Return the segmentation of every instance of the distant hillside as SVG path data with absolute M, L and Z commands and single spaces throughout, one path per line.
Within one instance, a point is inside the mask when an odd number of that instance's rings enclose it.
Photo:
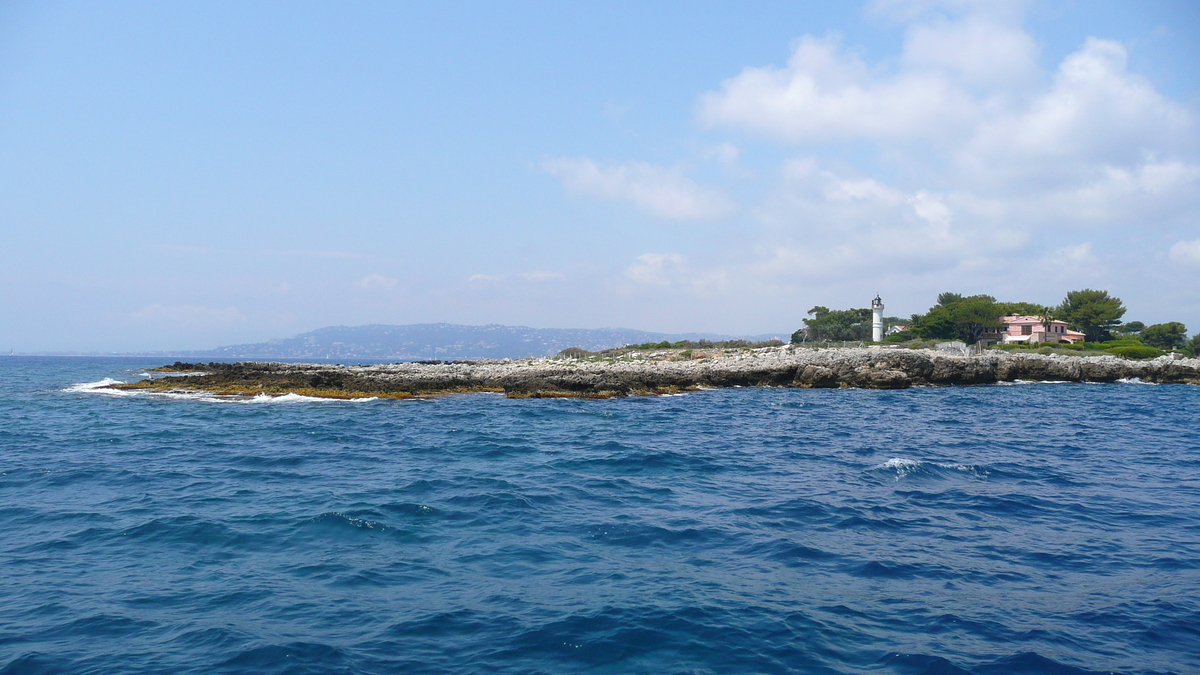
M 346 326 L 327 327 L 293 337 L 260 343 L 227 346 L 212 350 L 192 352 L 186 355 L 194 357 L 254 359 L 283 358 L 344 359 L 446 360 L 482 358 L 512 358 L 552 355 L 568 347 L 579 347 L 593 351 L 626 345 L 667 340 L 722 340 L 732 336 L 696 333 L 668 334 L 625 329 L 541 329 L 519 326 L 488 325 L 474 326 L 439 323 L 435 324 Z M 777 338 L 787 340 L 787 336 L 767 335 L 763 336 L 733 336 L 756 340 Z

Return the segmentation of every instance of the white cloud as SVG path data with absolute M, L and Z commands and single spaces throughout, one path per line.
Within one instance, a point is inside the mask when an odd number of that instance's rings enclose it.
M 1030 35 L 1018 27 L 996 22 L 980 16 L 971 16 L 961 21 L 949 21 L 942 19 L 914 25 L 909 29 L 902 58 L 905 65 L 912 69 L 929 69 L 951 73 L 965 83 L 977 85 L 1022 85 L 1036 76 L 1038 48 Z
M 1061 224 L 1108 225 L 1131 221 L 1158 220 L 1200 206 L 1200 166 L 1179 161 L 1149 162 L 1130 168 L 1108 165 L 1090 167 L 1091 176 L 1084 182 L 1069 184 L 1053 191 L 1015 196 L 1011 201 L 1018 208 L 1026 212 L 1026 218 L 1052 218 Z
M 786 67 L 750 67 L 722 83 L 720 91 L 702 96 L 699 120 L 710 127 L 731 126 L 795 142 L 822 142 L 844 139 L 905 139 L 946 133 L 948 127 L 959 127 L 977 116 L 976 103 L 939 71 L 918 68 L 880 79 L 856 57 L 839 53 L 836 39 L 805 36 L 796 41 Z
M 698 120 L 709 127 L 736 129 L 812 147 L 818 156 L 788 160 L 782 168 L 778 194 L 752 210 L 768 228 L 758 244 L 760 262 L 753 269 L 762 278 L 824 280 L 851 279 L 857 270 L 904 268 L 920 273 L 991 269 L 1011 271 L 1038 264 L 1092 266 L 1131 224 L 1176 230 L 1200 213 L 1200 169 L 1192 111 L 1158 92 L 1146 79 L 1128 70 L 1126 46 L 1116 41 L 1090 38 L 1048 75 L 1038 71 L 1038 45 L 1019 23 L 1027 3 L 885 0 L 874 4 L 875 12 L 909 21 L 902 53 L 878 64 L 867 64 L 832 38 L 798 38 L 785 67 L 750 67 L 700 98 Z M 1044 260 L 1032 254 L 1034 246 L 1062 228 L 1089 229 L 1091 242 L 1060 248 Z M 1181 241 L 1171 255 L 1177 261 L 1191 261 L 1189 243 Z M 857 160 L 863 147 L 877 150 L 878 164 Z M 1127 246 L 1121 250 L 1121 261 L 1138 254 Z
M 1147 152 L 1175 153 L 1191 145 L 1192 118 L 1184 108 L 1158 93 L 1145 79 L 1126 70 L 1127 51 L 1119 42 L 1089 38 L 1082 49 L 1068 56 L 1059 67 L 1052 86 L 1022 110 L 983 121 L 974 139 L 961 150 L 961 163 L 984 175 L 1004 175 L 1044 183 L 1051 179 L 1061 182 L 1078 180 L 1096 165 L 1129 166 L 1144 162 Z
M 1200 239 L 1190 241 L 1182 241 L 1178 242 L 1171 247 L 1169 255 L 1170 259 L 1175 262 L 1183 265 L 1200 267 Z
M 685 176 L 679 167 L 670 168 L 639 162 L 631 162 L 601 165 L 588 158 L 556 158 L 543 161 L 542 168 L 555 177 L 570 191 L 634 203 L 640 210 L 654 216 L 671 220 L 699 220 L 720 218 L 733 210 L 733 205 L 725 195 L 717 189 L 699 186 Z
M 1057 250 L 1054 254 L 1051 259 L 1062 264 L 1073 265 L 1093 263 L 1096 260 L 1093 254 L 1091 242 L 1086 242 L 1077 245 L 1064 247 Z
M 637 257 L 635 263 L 625 269 L 625 276 L 635 283 L 645 285 L 669 285 L 685 268 L 685 257 L 675 254 L 645 253 Z
M 761 262 L 750 266 L 752 275 L 781 282 L 805 280 L 826 282 L 840 279 L 876 276 L 884 273 L 941 271 L 986 263 L 989 257 L 1014 252 L 1026 243 L 1028 234 L 1020 229 L 1000 227 L 1002 213 L 992 202 L 961 193 L 907 192 L 865 176 L 845 176 L 824 168 L 814 159 L 795 159 L 784 165 L 780 193 L 756 212 L 769 229 L 768 239 L 760 245 Z
M 642 289 L 658 289 L 677 293 L 681 292 L 705 297 L 709 297 L 727 289 L 729 282 L 726 270 L 721 267 L 698 269 L 690 265 L 686 257 L 679 254 L 669 253 L 646 253 L 637 257 L 634 263 L 623 270 L 625 279 L 633 283 L 633 287 L 625 290 Z
M 363 277 L 354 283 L 360 288 L 369 290 L 376 289 L 394 289 L 398 280 L 376 273 Z

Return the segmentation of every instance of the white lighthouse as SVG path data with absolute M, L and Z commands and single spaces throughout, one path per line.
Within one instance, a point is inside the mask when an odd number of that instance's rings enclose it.
M 884 305 L 879 295 L 871 302 L 872 314 L 872 338 L 873 342 L 878 343 L 882 341 L 883 337 L 883 315 Z

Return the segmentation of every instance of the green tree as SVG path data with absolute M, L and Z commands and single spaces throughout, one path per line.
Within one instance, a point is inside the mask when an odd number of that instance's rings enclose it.
M 918 314 L 912 315 L 909 324 L 909 330 L 919 337 L 926 339 L 953 339 L 955 335 L 953 319 L 949 310 L 945 308 L 936 306 L 924 315 Z
M 960 294 L 948 292 L 945 292 L 938 295 L 937 300 L 937 307 L 949 307 L 966 299 Z
M 965 298 L 954 306 L 952 312 L 959 337 L 969 344 L 973 344 L 979 340 L 984 333 L 999 331 L 1002 312 L 993 297 L 985 295 L 978 295 Z
M 1193 336 L 1191 340 L 1184 344 L 1183 351 L 1190 356 L 1194 358 L 1200 356 L 1200 332 L 1197 335 Z
M 1036 303 L 1022 302 L 1003 302 L 997 304 L 1001 307 L 1002 316 L 1018 315 L 1029 316 L 1040 316 L 1044 306 Z
M 1120 325 L 1119 331 L 1126 334 L 1140 334 L 1146 327 L 1145 323 L 1138 321 L 1133 321 Z
M 1186 326 L 1178 321 L 1160 324 L 1154 324 L 1143 329 L 1140 334 L 1142 342 L 1146 344 L 1164 349 L 1173 349 L 1183 347 L 1187 339 Z
M 1087 341 L 1102 342 L 1112 338 L 1111 331 L 1120 324 L 1120 319 L 1127 312 L 1120 299 L 1109 295 L 1107 291 L 1085 289 L 1069 292 L 1064 300 L 1055 310 L 1056 316 L 1065 321 L 1074 329 L 1085 333 Z
M 966 297 L 956 293 L 943 293 L 938 296 L 938 304 L 933 307 L 924 315 L 913 315 L 911 331 L 923 338 L 932 339 L 960 339 L 969 344 L 976 343 L 985 333 L 1000 329 L 1000 318 L 1003 314 L 1004 306 L 996 302 L 994 296 L 980 295 Z
M 835 340 L 869 340 L 871 336 L 871 310 L 867 308 L 859 308 L 844 310 L 832 310 L 823 306 L 816 306 L 809 310 L 810 317 L 804 320 L 804 333 L 801 337 L 812 341 Z M 795 333 L 792 341 L 796 341 Z

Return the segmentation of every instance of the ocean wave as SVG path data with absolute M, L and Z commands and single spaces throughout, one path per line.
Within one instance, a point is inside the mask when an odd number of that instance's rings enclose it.
M 368 397 L 341 399 L 308 396 L 292 393 L 280 395 L 258 394 L 252 397 L 239 397 L 238 402 L 256 404 L 312 403 L 316 402 L 323 403 L 359 403 L 379 400 L 379 397 Z
M 896 482 L 910 475 L 918 475 L 949 476 L 957 474 L 964 474 L 979 478 L 987 478 L 990 474 L 990 470 L 976 465 L 915 460 L 909 458 L 895 457 L 870 468 L 871 471 L 879 472 L 894 473 Z
M 326 403 L 362 403 L 378 401 L 379 397 L 371 396 L 345 399 L 307 396 L 293 393 L 275 395 L 260 393 L 253 396 L 223 395 L 200 391 L 173 391 L 161 392 L 112 389 L 112 385 L 125 384 L 125 382 L 111 378 L 105 378 L 99 381 L 73 384 L 60 391 L 71 393 L 90 393 L 114 396 L 144 396 L 183 400 L 223 403 L 254 404 Z
M 138 394 L 135 392 L 108 388 L 113 385 L 118 384 L 123 384 L 125 382 L 111 378 L 105 378 L 97 382 L 75 383 L 61 390 L 64 392 L 73 393 L 91 393 L 118 396 L 130 396 Z

